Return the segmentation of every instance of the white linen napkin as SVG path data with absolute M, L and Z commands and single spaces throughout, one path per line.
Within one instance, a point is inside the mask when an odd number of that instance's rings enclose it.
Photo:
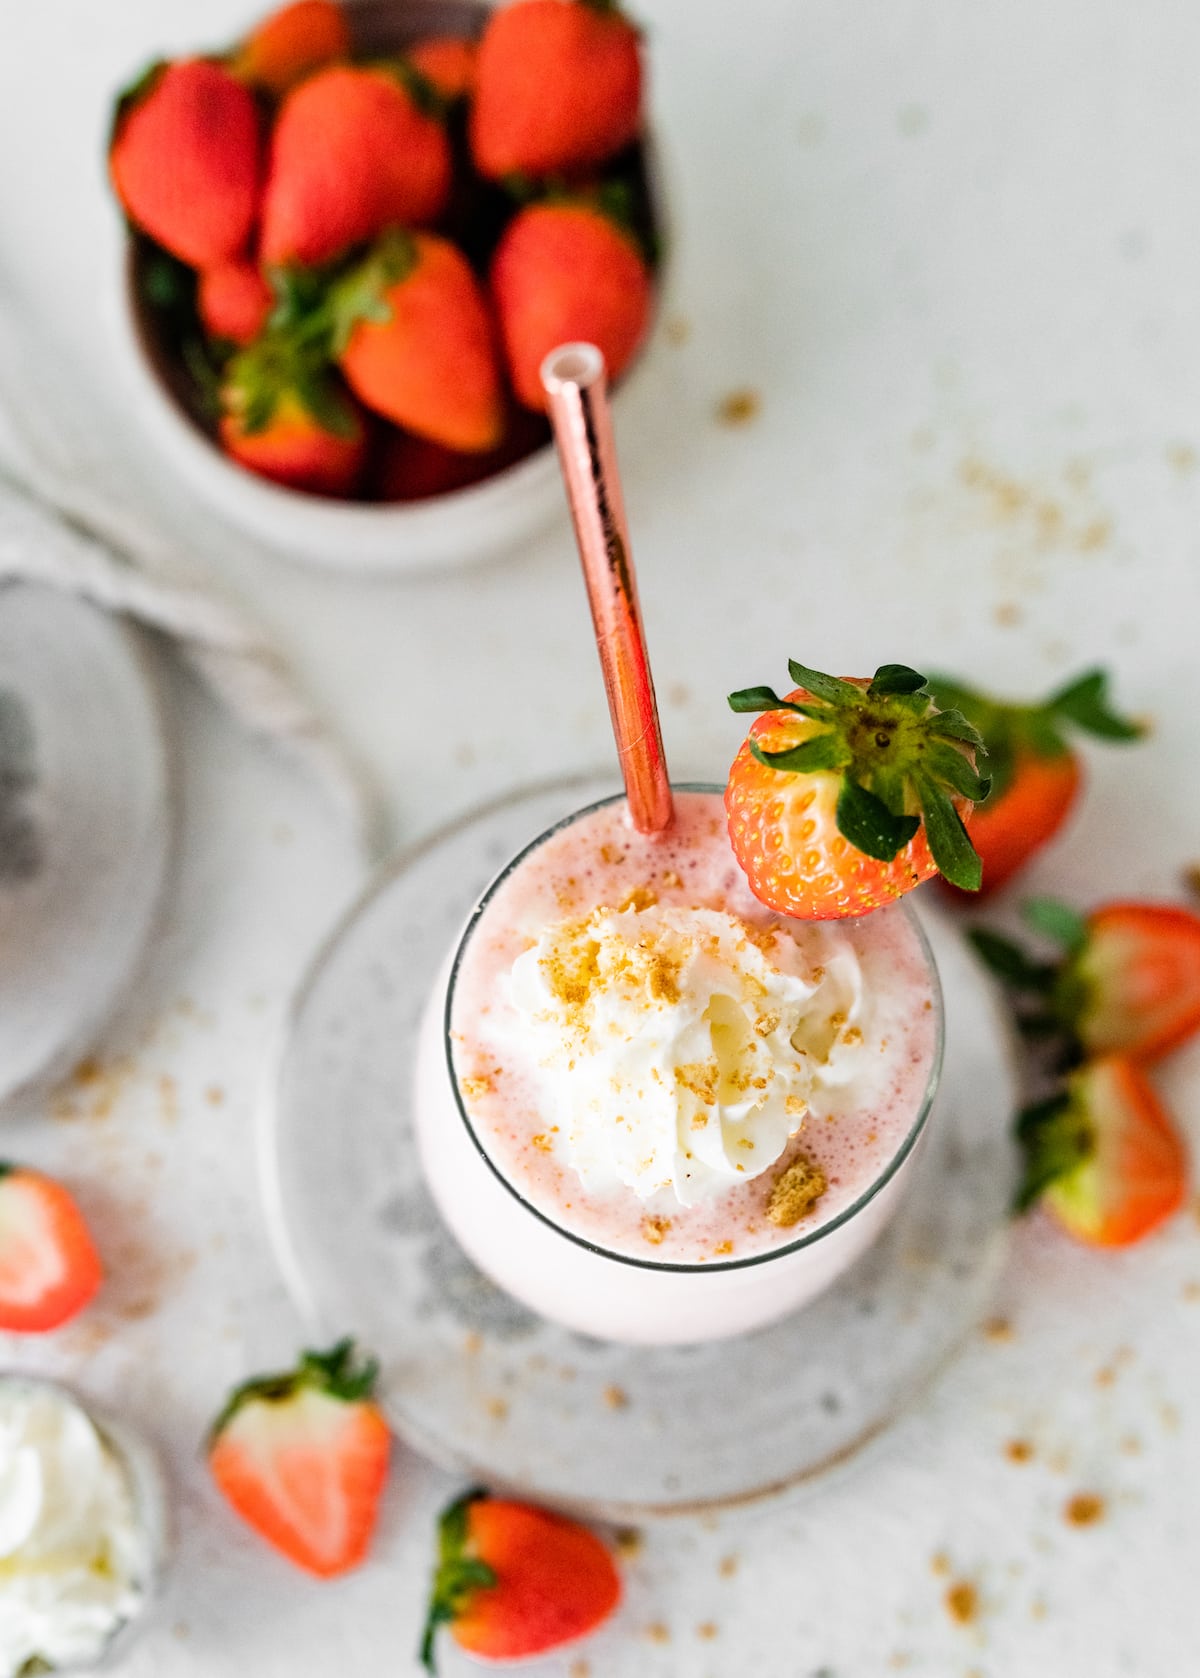
M 23 580 L 66 589 L 165 636 L 223 706 L 246 728 L 270 740 L 306 768 L 347 821 L 367 858 L 377 854 L 384 834 L 381 808 L 369 780 L 301 693 L 280 654 L 249 620 L 196 575 L 195 561 L 157 531 L 151 518 L 113 491 L 121 476 L 107 450 L 104 416 L 92 400 L 82 405 L 47 343 L 30 344 L 26 326 L 7 297 L 0 293 L 0 581 Z

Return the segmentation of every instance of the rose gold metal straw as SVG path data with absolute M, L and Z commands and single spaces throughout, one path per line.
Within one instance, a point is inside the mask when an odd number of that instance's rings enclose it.
M 632 822 L 644 834 L 660 832 L 671 824 L 673 807 L 656 702 L 639 607 L 607 394 L 604 357 L 592 343 L 563 344 L 544 359 L 541 370 L 579 550 Z

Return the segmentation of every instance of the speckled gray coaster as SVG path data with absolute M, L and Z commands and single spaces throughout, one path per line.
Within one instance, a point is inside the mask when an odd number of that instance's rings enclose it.
M 11 583 L 0 586 L 0 1101 L 63 1072 L 88 1049 L 134 972 L 153 922 L 165 877 L 171 834 L 167 757 L 159 697 L 142 643 L 121 620 L 53 587 Z
M 427 1455 L 488 1484 L 617 1521 L 742 1503 L 795 1488 L 837 1465 L 874 1437 L 929 1383 L 983 1313 L 1004 1244 L 1013 1168 L 1007 1137 L 1014 1090 L 1006 1043 L 989 991 L 948 917 L 922 904 L 946 994 L 947 1050 L 941 1091 L 911 1192 L 881 1240 L 829 1293 L 778 1325 L 728 1342 L 658 1350 L 589 1341 L 534 1317 L 480 1275 L 446 1232 L 423 1187 L 410 1126 L 411 1081 L 417 1027 L 433 978 L 480 890 L 517 849 L 562 815 L 613 790 L 612 783 L 583 780 L 515 795 L 442 833 L 385 874 L 327 945 L 296 1000 L 263 1133 L 266 1193 L 275 1240 L 293 1291 L 320 1336 L 355 1332 L 384 1362 L 387 1408 L 398 1431 Z

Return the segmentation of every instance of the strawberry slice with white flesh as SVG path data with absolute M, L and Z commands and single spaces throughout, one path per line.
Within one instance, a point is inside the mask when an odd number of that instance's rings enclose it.
M 104 1278 L 101 1263 L 83 1215 L 65 1187 L 50 1177 L 21 1166 L 0 1162 L 0 1330 L 21 1333 L 41 1333 L 56 1329 L 78 1314 L 92 1299 Z
M 1200 1032 L 1200 915 L 1179 906 L 1157 903 L 1118 902 L 1100 906 L 1085 916 L 1053 900 L 1038 899 L 1025 906 L 1025 917 L 1035 929 L 1059 945 L 1063 954 L 1055 961 L 1040 961 L 1008 938 L 987 929 L 975 928 L 969 936 L 981 958 L 1018 997 L 1018 1024 L 1031 1036 L 1060 1035 L 1066 1061 L 1112 1052 L 1149 1065 Z
M 1017 1135 L 1025 1156 L 1025 1172 L 1016 1203 L 1020 1212 L 1040 1202 L 1070 1234 L 1089 1245 L 1122 1247 L 1143 1239 L 1181 1207 L 1187 1188 L 1187 1157 L 1180 1134 L 1139 1067 L 1125 1057 L 1105 1056 L 1070 1073 L 1061 1092 L 1025 1110 L 1017 1122 Z
M 320 1577 L 331 1577 L 358 1566 L 368 1553 L 389 1461 L 390 1437 L 383 1415 L 371 1398 L 379 1369 L 373 1361 L 357 1364 L 352 1340 L 346 1339 L 326 1353 L 305 1352 L 294 1371 L 252 1379 L 234 1392 L 211 1430 L 208 1448 L 209 1467 L 222 1494 L 242 1518 L 295 1565 Z

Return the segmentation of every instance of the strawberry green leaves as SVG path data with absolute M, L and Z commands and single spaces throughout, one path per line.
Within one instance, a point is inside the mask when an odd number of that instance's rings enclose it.
M 212 1425 L 210 1437 L 215 1439 L 238 1412 L 248 1403 L 259 1400 L 274 1403 L 285 1401 L 299 1391 L 310 1388 L 349 1404 L 372 1398 L 379 1372 L 378 1362 L 372 1358 L 359 1361 L 353 1339 L 347 1337 L 338 1342 L 327 1352 L 304 1351 L 296 1368 L 290 1371 L 256 1377 L 234 1389 Z
M 439 1627 L 453 1622 L 465 1609 L 476 1590 L 496 1586 L 497 1576 L 493 1568 L 481 1559 L 468 1553 L 469 1515 L 472 1504 L 488 1494 L 482 1488 L 474 1488 L 448 1506 L 440 1518 L 438 1532 L 438 1561 L 419 1653 L 420 1662 L 430 1674 L 435 1673 L 434 1645 Z
M 990 803 L 997 803 L 1013 780 L 1019 758 L 1028 754 L 1044 759 L 1062 758 L 1070 752 L 1068 736 L 1076 730 L 1114 743 L 1131 742 L 1144 736 L 1145 725 L 1116 713 L 1109 699 L 1109 676 L 1103 669 L 1095 668 L 1080 675 L 1037 704 L 1017 704 L 999 700 L 946 676 L 930 677 L 929 690 L 944 713 L 960 713 L 979 732 L 986 747 L 991 778 Z
M 892 862 L 924 826 L 930 852 L 942 875 L 965 890 L 978 890 L 982 869 L 957 805 L 960 801 L 976 802 L 986 797 L 991 783 L 978 773 L 974 757 L 982 755 L 982 738 L 967 717 L 953 709 L 938 711 L 925 677 L 904 664 L 881 665 L 869 683 L 851 682 L 789 660 L 789 672 L 800 693 L 783 700 L 767 685 L 731 693 L 728 704 L 735 712 L 786 712 L 809 720 L 813 726 L 805 738 L 774 751 L 759 739 L 751 740 L 751 755 L 762 765 L 785 774 L 838 776 L 837 827 L 843 837 L 866 856 L 881 862 Z

